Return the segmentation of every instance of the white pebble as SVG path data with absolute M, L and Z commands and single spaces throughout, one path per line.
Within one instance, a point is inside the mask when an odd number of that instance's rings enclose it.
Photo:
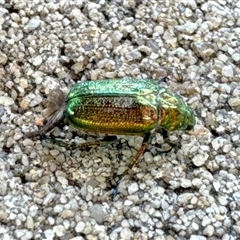
M 5 96 L 1 96 L 0 99 L 0 104 L 5 106 L 7 106 L 5 107 L 10 106 L 14 104 L 14 100 L 12 98 Z
M 240 101 L 239 97 L 235 98 L 230 98 L 228 101 L 229 105 L 233 108 L 238 107 L 240 107 Z
M 114 42 L 118 42 L 122 39 L 123 35 L 122 33 L 117 30 L 113 32 L 111 36 L 111 37 Z
M 235 53 L 232 55 L 232 59 L 235 61 L 239 61 L 240 59 L 240 54 L 239 53 Z
M 39 19 L 33 18 L 29 20 L 25 28 L 24 29 L 28 32 L 29 32 L 35 29 L 40 26 L 41 22 L 41 20 Z
M 51 192 L 50 191 L 46 197 L 45 197 L 43 201 L 43 205 L 47 205 L 55 198 L 56 194 Z
M 220 196 L 219 198 L 218 196 L 219 203 L 224 206 L 226 206 L 228 203 L 228 201 L 226 197 L 224 196 Z
M 129 206 L 133 204 L 133 202 L 129 200 L 125 200 L 124 202 L 124 206 Z
M 120 233 L 121 239 L 129 240 L 132 239 L 133 235 L 132 231 L 128 228 L 123 228 L 123 229 Z
M 32 217 L 31 216 L 27 216 L 27 220 L 26 225 L 27 228 L 32 229 L 34 228 L 34 222 Z
M 184 188 L 188 188 L 192 186 L 192 184 L 191 180 L 182 178 L 181 177 L 180 182 L 181 186 Z
M 34 146 L 35 143 L 30 139 L 27 138 L 22 141 L 24 142 L 22 142 L 24 146 Z
M 144 212 L 140 214 L 140 218 L 142 222 L 147 222 L 149 218 L 149 215 L 146 213 Z
M 8 60 L 7 55 L 3 54 L 5 53 L 0 52 L 0 64 L 2 65 L 6 64 L 7 60 Z
M 43 79 L 44 78 L 38 77 L 36 78 L 35 79 L 35 83 L 38 85 L 42 83 Z
M 225 65 L 222 69 L 222 75 L 226 77 L 233 77 L 233 70 L 232 66 L 228 65 L 226 67 Z
M 198 154 L 194 156 L 192 160 L 193 164 L 198 167 L 204 165 L 206 160 L 204 156 L 200 154 Z
M 66 232 L 65 228 L 61 225 L 58 225 L 53 227 L 53 231 L 56 235 L 56 236 L 60 237 L 64 236 L 64 235 Z
M 75 228 L 76 233 L 77 232 L 81 232 L 79 233 L 83 232 L 83 231 L 85 227 L 85 223 L 83 222 L 78 222 Z
M 27 156 L 25 155 L 23 155 L 22 158 L 22 163 L 25 167 L 29 166 L 29 160 Z
M 208 225 L 203 231 L 203 234 L 209 237 L 213 235 L 214 233 L 214 227 L 212 225 Z
M 230 151 L 232 148 L 232 144 L 231 143 L 227 143 L 223 145 L 223 152 L 226 153 L 230 152 Z
M 139 189 L 139 187 L 137 183 L 136 182 L 131 184 L 130 185 L 128 188 L 129 195 L 130 194 L 132 194 L 138 191 Z
M 207 238 L 203 236 L 199 235 L 191 235 L 190 240 L 207 240 Z
M 218 192 L 221 186 L 219 182 L 216 180 L 213 181 L 213 186 L 216 192 Z
M 54 238 L 54 233 L 52 229 L 47 229 L 49 230 L 45 230 L 44 233 L 45 236 L 47 240 L 50 240 Z
M 184 193 L 180 195 L 179 194 L 178 201 L 181 203 L 187 203 L 193 196 L 194 198 L 194 194 L 192 193 Z
M 80 236 L 76 236 L 78 237 L 71 238 L 70 240 L 84 240 L 86 239 Z
M 63 205 L 56 204 L 58 205 L 54 206 L 53 210 L 55 213 L 59 213 L 63 211 Z
M 204 227 L 211 223 L 211 222 L 208 216 L 204 216 L 202 220 L 202 226 L 204 226 Z
M 56 156 L 60 153 L 59 150 L 53 149 L 54 150 L 50 150 L 50 154 L 55 157 Z
M 42 64 L 42 60 L 43 61 L 41 56 L 36 56 L 36 58 L 35 56 L 32 62 L 32 63 L 34 66 L 38 66 Z

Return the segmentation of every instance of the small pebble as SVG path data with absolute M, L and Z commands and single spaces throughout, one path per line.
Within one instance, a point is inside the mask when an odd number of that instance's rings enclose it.
M 132 183 L 128 188 L 128 189 L 129 194 L 133 194 L 136 193 L 139 189 L 139 188 L 137 183 Z
M 0 52 L 0 64 L 4 65 L 5 63 L 6 65 L 7 59 L 8 61 L 7 55 L 3 54 L 5 53 Z
M 71 210 L 64 209 L 66 210 L 64 210 L 61 212 L 61 216 L 63 219 L 67 218 L 71 218 L 75 215 L 74 214 Z
M 85 223 L 83 222 L 78 222 L 75 228 L 75 231 L 78 233 L 82 233 L 85 227 Z
M 95 219 L 98 223 L 102 223 L 106 218 L 107 217 L 106 212 L 103 206 L 99 204 L 97 204 L 93 205 L 89 210 L 90 212 L 90 216 Z
M 41 56 L 36 56 L 33 60 L 32 64 L 35 66 L 37 66 L 41 65 L 42 61 L 43 61 Z
M 228 77 L 233 77 L 233 70 L 232 66 L 228 65 L 230 66 L 225 66 L 222 68 L 222 72 L 223 76 Z
M 182 203 L 186 203 L 195 195 L 192 193 L 185 193 L 181 194 L 178 198 L 179 202 Z
M 53 227 L 53 231 L 57 237 L 61 237 L 65 235 L 66 231 L 64 227 L 61 225 L 57 225 Z
M 125 239 L 128 240 L 132 239 L 133 235 L 132 231 L 128 228 L 123 228 L 121 232 L 120 233 L 121 239 Z
M 13 99 L 9 97 L 5 96 L 0 96 L 0 104 L 6 107 L 9 106 L 13 105 L 14 103 Z
M 34 142 L 30 139 L 24 139 L 22 143 L 23 143 L 24 146 L 34 146 Z
M 149 218 L 149 215 L 146 213 L 141 213 L 140 218 L 142 222 L 147 222 Z
M 193 164 L 198 167 L 204 165 L 206 160 L 204 156 L 199 154 L 197 155 L 195 155 L 192 160 Z
M 214 227 L 212 225 L 208 225 L 203 231 L 203 234 L 209 237 L 211 237 L 214 233 Z
M 116 31 L 113 32 L 111 36 L 111 37 L 114 42 L 118 42 L 122 39 L 123 35 L 123 34 L 116 30 Z

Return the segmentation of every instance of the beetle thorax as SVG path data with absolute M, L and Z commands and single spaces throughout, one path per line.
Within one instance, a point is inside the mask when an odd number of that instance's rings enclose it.
M 179 125 L 179 121 L 181 118 L 180 113 L 177 108 L 167 106 L 163 106 L 160 111 L 160 116 L 161 114 L 160 120 L 160 124 L 159 122 L 160 127 L 161 127 L 170 132 L 171 131 L 177 130 Z

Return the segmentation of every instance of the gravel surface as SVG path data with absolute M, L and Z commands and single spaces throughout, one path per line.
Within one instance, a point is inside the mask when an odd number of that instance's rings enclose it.
M 239 145 L 240 119 L 240 13 L 240 2 L 235 0 L 218 0 L 214 1 L 196 0 L 101 0 L 97 1 L 75 0 L 46 1 L 34 0 L 0 0 L 0 219 L 0 239 L 48 239 L 70 239 L 74 240 L 91 239 L 148 239 L 161 240 L 188 239 L 193 240 L 218 239 L 227 240 L 240 239 L 240 149 Z M 111 185 L 116 179 L 116 175 L 121 173 L 141 145 L 142 137 L 119 136 L 117 141 L 110 144 L 84 149 L 69 149 L 35 139 L 24 138 L 24 133 L 40 128 L 43 123 L 41 118 L 46 110 L 47 97 L 52 89 L 60 88 L 66 92 L 77 81 L 112 78 L 124 77 L 151 78 L 157 80 L 164 76 L 170 76 L 166 84 L 169 89 L 181 95 L 194 110 L 198 119 L 196 128 L 191 132 L 176 132 L 170 135 L 171 141 L 178 143 L 170 153 L 158 154 L 159 146 L 164 142 L 160 133 L 153 133 L 151 142 L 141 161 L 121 183 L 119 193 L 112 202 L 110 198 Z M 64 122 L 51 131 L 51 135 L 68 141 L 83 142 L 96 140 L 103 135 L 78 133 Z

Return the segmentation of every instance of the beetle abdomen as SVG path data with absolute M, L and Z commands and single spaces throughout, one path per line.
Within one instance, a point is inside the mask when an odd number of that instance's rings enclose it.
M 145 105 L 140 102 L 137 97 L 127 96 L 79 96 L 79 95 L 75 98 L 68 100 L 66 113 L 68 121 L 75 127 L 80 128 L 87 131 L 107 133 L 116 134 L 128 134 L 132 135 L 139 134 L 143 134 L 148 132 L 152 130 L 156 126 L 158 118 L 158 114 L 157 109 L 151 106 Z

